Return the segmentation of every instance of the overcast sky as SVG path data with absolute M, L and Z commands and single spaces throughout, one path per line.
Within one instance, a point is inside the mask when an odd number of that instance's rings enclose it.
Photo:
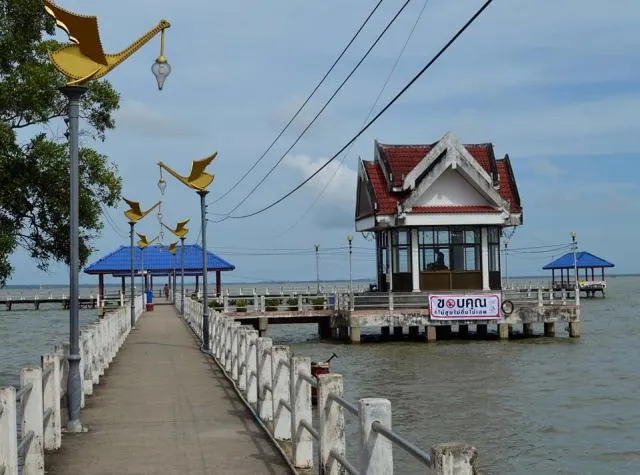
M 580 247 L 615 263 L 617 273 L 637 272 L 640 255 L 637 244 L 640 188 L 637 151 L 640 147 L 640 37 L 637 33 L 640 5 L 637 1 L 553 0 L 497 0 L 441 59 L 338 162 L 282 204 L 257 217 L 209 224 L 209 248 L 238 267 L 228 282 L 261 279 L 316 279 L 314 254 L 268 256 L 264 249 L 333 248 L 346 245 L 346 235 L 353 234 L 357 160 L 372 158 L 374 138 L 386 143 L 430 143 L 451 130 L 462 143 L 493 142 L 498 156 L 510 154 L 524 209 L 524 225 L 517 229 L 509 246 L 522 247 L 569 243 L 569 231 L 577 231 Z M 116 128 L 98 148 L 117 163 L 124 182 L 124 195 L 147 206 L 159 199 L 157 162 L 161 160 L 187 175 L 191 161 L 219 151 L 211 168 L 216 175 L 210 198 L 220 196 L 252 165 L 292 115 L 375 4 L 374 0 L 303 2 L 290 0 L 214 2 L 206 1 L 132 0 L 118 12 L 111 2 L 59 1 L 61 7 L 98 17 L 105 51 L 119 51 L 164 17 L 170 20 L 165 53 L 174 70 L 160 93 L 149 69 L 159 50 L 159 36 L 108 76 L 122 97 Z M 424 0 L 414 0 L 318 121 L 253 196 L 237 212 L 251 212 L 283 194 L 331 156 L 360 128 L 424 5 Z M 430 0 L 418 25 L 378 105 L 376 111 L 418 71 L 483 2 L 476 0 Z M 209 207 L 211 213 L 223 213 L 232 208 L 280 157 L 362 55 L 404 0 L 385 0 L 366 29 L 300 118 L 235 192 Z M 198 196 L 169 176 L 163 211 L 167 223 L 191 216 L 191 241 L 199 234 Z M 64 283 L 68 277 L 67 266 L 55 265 L 48 274 L 39 272 L 27 256 L 18 251 L 12 261 L 17 270 L 9 284 Z M 91 262 L 126 242 L 125 205 L 109 212 L 119 230 L 107 223 Z M 373 243 L 355 235 L 354 277 L 373 277 L 375 270 Z M 510 256 L 509 274 L 534 275 L 553 255 Z M 339 279 L 347 276 L 346 256 L 335 252 L 320 258 L 321 278 Z M 137 227 L 151 238 L 158 233 L 158 221 L 150 215 Z M 61 121 L 50 124 L 54 130 L 64 128 Z M 81 282 L 91 283 L 96 279 L 83 275 Z

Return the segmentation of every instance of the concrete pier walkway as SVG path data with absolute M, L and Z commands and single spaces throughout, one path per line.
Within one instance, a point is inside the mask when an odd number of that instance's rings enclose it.
M 47 455 L 47 473 L 52 475 L 73 474 L 94 475 L 195 474 L 289 474 L 288 467 L 213 361 L 200 352 L 195 338 L 171 305 L 156 305 L 154 311 L 143 314 L 136 327 L 88 401 L 81 414 L 89 432 L 81 434 L 65 434 L 63 445 L 58 453 Z

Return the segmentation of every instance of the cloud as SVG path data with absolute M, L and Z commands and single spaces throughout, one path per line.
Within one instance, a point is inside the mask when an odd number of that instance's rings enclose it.
M 115 113 L 115 118 L 120 130 L 128 131 L 137 135 L 154 138 L 172 139 L 191 138 L 201 136 L 201 131 L 196 124 L 188 124 L 188 122 L 179 120 L 179 118 L 173 114 L 153 107 L 148 104 L 139 101 L 131 100 L 123 101 L 119 110 Z
M 341 228 L 352 226 L 354 213 L 357 178 L 357 173 L 343 164 L 338 159 L 332 162 L 307 184 L 307 195 L 312 197 L 312 203 L 317 203 L 311 211 L 317 224 L 324 227 L 333 228 Z M 289 168 L 297 172 L 301 180 L 308 177 L 320 168 L 326 162 L 327 158 L 315 159 L 305 155 L 287 156 L 283 163 Z
M 540 159 L 533 161 L 530 165 L 530 167 L 535 174 L 556 178 L 561 175 L 566 173 L 566 171 L 548 160 L 544 159 Z

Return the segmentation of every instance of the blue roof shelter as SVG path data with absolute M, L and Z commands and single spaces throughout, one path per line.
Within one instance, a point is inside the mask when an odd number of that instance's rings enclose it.
M 145 288 L 147 276 L 151 276 L 151 289 L 153 285 L 153 276 L 166 276 L 170 278 L 173 273 L 180 274 L 181 270 L 181 258 L 183 250 L 182 245 L 178 246 L 175 255 L 170 253 L 167 246 L 159 245 L 151 245 L 143 250 L 134 245 L 134 274 L 140 276 L 145 274 Z M 131 246 L 120 246 L 120 247 L 86 267 L 83 271 L 87 274 L 99 276 L 100 293 L 104 296 L 104 275 L 121 276 L 124 289 L 125 277 L 131 276 Z M 202 274 L 202 246 L 187 243 L 184 247 L 184 276 L 196 276 L 196 289 L 198 288 L 199 278 Z M 216 293 L 220 296 L 221 284 L 221 272 L 234 270 L 235 266 L 211 252 L 207 250 L 207 272 L 216 272 Z
M 595 281 L 595 268 L 601 269 L 601 278 L 604 283 L 605 279 L 604 268 L 614 267 L 614 264 L 590 253 L 585 251 L 575 252 L 575 266 L 578 270 L 578 278 L 580 275 L 580 269 L 584 269 L 584 274 L 585 280 Z M 552 270 L 552 282 L 555 287 L 555 271 L 560 269 L 560 281 L 559 283 L 561 288 L 572 288 L 573 284 L 569 280 L 574 268 L 574 252 L 569 252 L 542 267 L 545 270 Z M 565 269 L 566 271 L 566 285 L 564 279 Z M 589 279 L 589 269 L 591 272 L 591 279 Z

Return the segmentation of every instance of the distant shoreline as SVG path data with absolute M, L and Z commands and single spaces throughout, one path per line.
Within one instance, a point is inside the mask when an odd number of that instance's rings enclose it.
M 223 286 L 236 285 L 242 286 L 259 285 L 286 284 L 315 284 L 315 280 L 311 279 L 309 280 L 269 280 L 248 282 L 223 282 Z M 8 284 L 3 289 L 28 288 L 68 288 L 69 284 Z M 519 280 L 526 279 L 550 279 L 550 275 L 535 275 L 531 276 L 510 276 L 509 279 L 515 279 Z M 628 277 L 633 277 L 640 276 L 640 273 L 634 273 L 624 274 L 609 274 L 605 278 Z M 321 284 L 330 284 L 347 282 L 347 280 L 341 279 L 335 279 L 333 280 L 321 280 Z M 369 279 L 354 279 L 353 283 L 375 283 L 375 278 Z M 105 283 L 105 287 L 120 287 L 121 283 Z M 97 286 L 97 282 L 93 284 L 80 284 L 79 287 L 86 288 Z

